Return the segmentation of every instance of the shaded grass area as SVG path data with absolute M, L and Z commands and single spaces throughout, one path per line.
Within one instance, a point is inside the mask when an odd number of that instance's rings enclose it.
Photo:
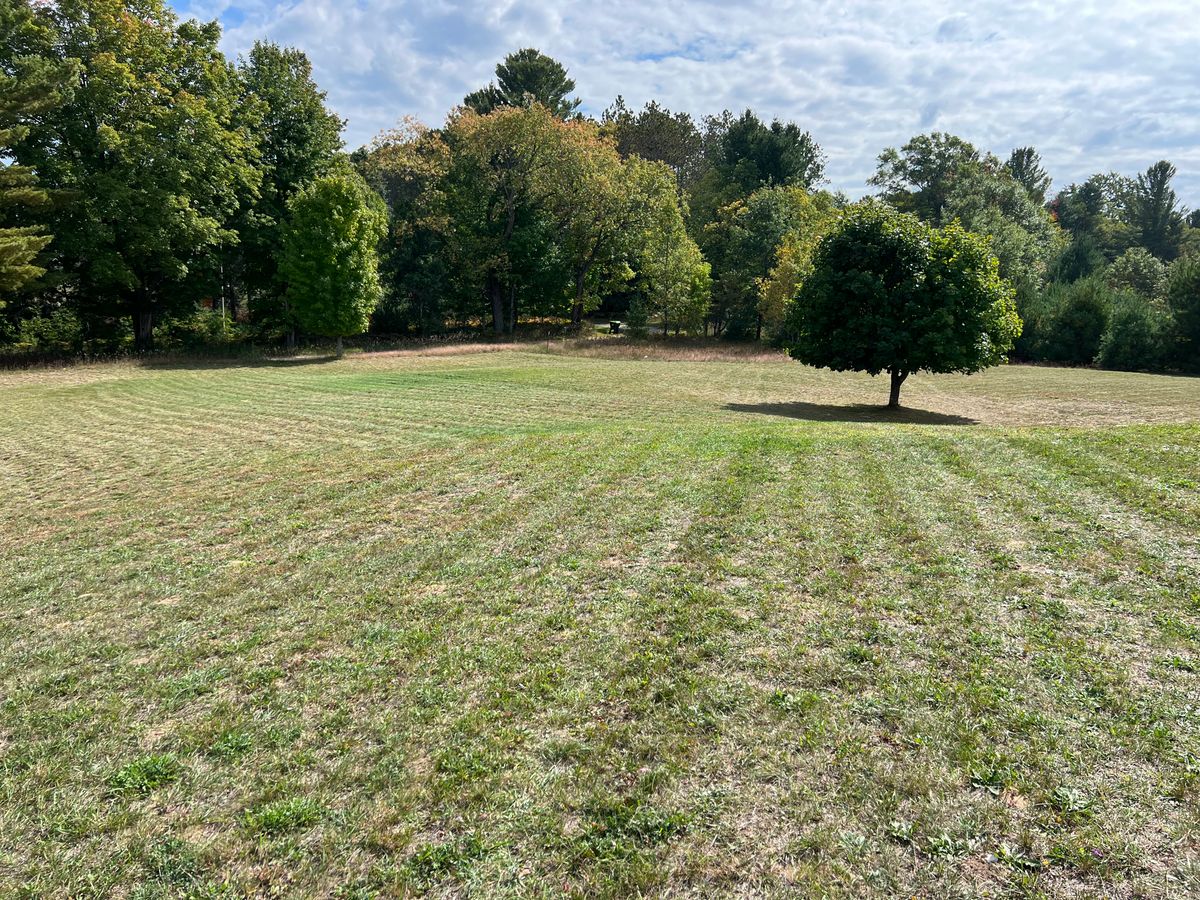
M 448 356 L 370 356 L 314 366 L 151 369 L 122 364 L 0 376 L 0 894 L 19 896 L 588 896 L 673 895 L 1184 896 L 1200 892 L 1200 579 L 1200 431 L 1194 423 L 1200 383 L 1183 379 L 1041 369 L 1004 369 L 976 379 L 918 378 L 905 390 L 916 422 L 877 420 L 865 409 L 882 384 L 767 360 L 613 359 L 506 351 Z M 922 416 L 969 419 L 962 427 L 930 427 Z

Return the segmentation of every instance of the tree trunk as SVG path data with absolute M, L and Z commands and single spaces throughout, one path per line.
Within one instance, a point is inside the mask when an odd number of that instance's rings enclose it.
M 756 318 L 756 335 L 755 339 L 757 341 L 761 341 L 762 333 L 763 319 L 761 313 L 759 313 Z
M 289 352 L 296 350 L 297 340 L 296 330 L 294 327 L 290 327 L 287 331 L 285 337 L 285 349 Z
M 572 309 L 572 326 L 579 327 L 582 323 L 582 319 L 584 308 L 584 296 L 585 274 L 580 273 L 576 277 L 576 291 L 575 298 Z
M 339 334 L 336 339 L 336 354 L 339 359 L 343 358 L 344 354 L 343 337 Z
M 138 354 L 153 351 L 153 312 L 149 310 L 143 310 L 136 313 L 135 318 L 135 349 Z
M 890 397 L 888 407 L 894 409 L 900 406 L 899 400 L 901 387 L 907 377 L 908 373 L 895 370 L 891 370 L 890 375 Z
M 493 272 L 489 272 L 486 281 L 486 290 L 492 306 L 494 335 L 502 336 L 505 330 L 504 295 L 499 278 Z

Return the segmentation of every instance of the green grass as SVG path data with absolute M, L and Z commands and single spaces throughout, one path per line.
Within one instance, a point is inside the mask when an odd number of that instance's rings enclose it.
M 1200 379 L 1030 368 L 909 380 L 898 417 L 877 410 L 887 386 L 867 378 L 816 372 L 770 357 L 612 345 L 387 354 L 305 364 L 152 367 L 118 364 L 0 374 L 0 896 L 44 897 L 824 895 L 1186 897 L 1200 889 Z

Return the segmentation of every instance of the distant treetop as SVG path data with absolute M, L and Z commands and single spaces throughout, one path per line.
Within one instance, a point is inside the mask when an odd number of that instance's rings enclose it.
M 568 96 L 575 90 L 575 82 L 568 77 L 565 66 L 534 48 L 524 48 L 508 55 L 495 69 L 497 81 L 467 95 L 462 104 L 481 114 L 486 114 L 498 108 L 526 106 L 532 101 L 548 107 L 557 117 L 565 119 L 575 115 L 581 103 L 580 98 Z

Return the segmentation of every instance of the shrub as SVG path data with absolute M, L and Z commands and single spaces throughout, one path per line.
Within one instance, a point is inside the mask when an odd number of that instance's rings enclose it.
M 1166 361 L 1166 342 L 1170 331 L 1171 319 L 1169 312 L 1159 303 L 1144 298 L 1131 291 L 1122 291 L 1115 295 L 1107 326 L 1099 345 L 1096 362 L 1104 368 L 1131 371 L 1153 371 L 1162 369 Z
M 217 310 L 198 310 L 191 315 L 166 322 L 160 331 L 159 342 L 164 348 L 194 350 L 236 342 L 245 337 L 245 328 L 233 322 L 231 318 Z
M 1044 293 L 1035 326 L 1038 333 L 1033 339 L 1031 358 L 1078 365 L 1090 364 L 1094 361 L 1099 350 L 1101 339 L 1106 331 L 1113 302 L 1113 294 L 1101 278 L 1093 276 L 1070 284 L 1051 284 Z
M 1117 258 L 1108 268 L 1106 274 L 1106 283 L 1114 290 L 1130 290 L 1144 298 L 1151 299 L 1160 297 L 1165 283 L 1167 268 L 1165 264 L 1143 248 L 1134 246 Z
M 636 337 L 645 337 L 648 333 L 649 320 L 647 304 L 640 296 L 633 299 L 630 303 L 626 319 L 626 326 L 630 335 Z
M 79 354 L 84 348 L 84 330 L 81 322 L 74 312 L 66 310 L 58 310 L 48 316 L 24 320 L 18 326 L 17 332 L 16 349 L 20 350 L 59 354 Z

